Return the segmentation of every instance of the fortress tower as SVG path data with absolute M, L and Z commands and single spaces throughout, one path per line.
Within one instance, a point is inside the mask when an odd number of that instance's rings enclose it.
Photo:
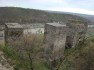
M 54 69 L 62 59 L 64 56 L 64 52 L 65 48 L 71 48 L 76 47 L 76 46 L 80 41 L 84 41 L 82 40 L 86 37 L 85 36 L 87 29 L 87 23 L 79 21 L 72 21 L 71 19 L 70 23 L 68 23 L 65 25 L 62 24 L 64 23 L 58 24 L 60 23 L 49 23 L 45 24 L 45 34 L 44 32 L 45 40 L 44 38 L 45 44 L 45 55 L 51 70 L 55 70 Z

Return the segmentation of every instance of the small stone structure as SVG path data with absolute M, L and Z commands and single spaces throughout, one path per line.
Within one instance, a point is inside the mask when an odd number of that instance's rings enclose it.
M 65 25 L 64 25 L 57 23 L 49 23 L 45 24 L 45 34 L 44 32 L 45 40 L 45 55 L 51 70 L 54 70 L 54 67 L 56 67 L 58 63 L 56 62 L 58 62 L 63 58 L 64 54 L 64 49 L 67 48 L 71 48 L 75 47 L 78 43 L 84 39 L 87 29 L 87 23 L 86 22 L 78 21 L 73 21 L 71 20 L 70 22 Z
M 6 24 L 2 23 L 4 24 L 0 24 L 0 45 L 6 46 L 5 45 L 8 41 L 9 40 L 16 39 L 22 35 L 23 35 L 23 28 L 20 24 L 16 23 L 4 23 Z
M 6 37 L 5 35 L 6 43 L 10 40 L 14 40 L 22 36 L 23 34 L 23 28 L 20 24 L 16 23 L 5 23 L 5 33 Z
M 3 24 L 0 24 L 0 45 L 4 46 L 5 44 L 5 31 L 4 30 L 5 28 Z

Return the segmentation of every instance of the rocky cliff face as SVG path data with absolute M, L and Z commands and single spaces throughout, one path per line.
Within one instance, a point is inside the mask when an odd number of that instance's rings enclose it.
M 10 66 L 10 65 L 7 61 L 7 59 L 5 59 L 4 54 L 4 53 L 0 51 L 0 70 L 14 70 L 12 66 Z

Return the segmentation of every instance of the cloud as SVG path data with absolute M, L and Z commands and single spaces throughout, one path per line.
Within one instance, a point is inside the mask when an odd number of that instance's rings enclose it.
M 44 3 L 59 3 L 64 1 L 62 0 L 35 0 L 31 2 L 33 2 Z
M 54 8 L 50 8 L 46 10 L 57 11 L 62 11 L 67 12 L 80 13 L 87 14 L 94 15 L 94 11 L 86 10 L 87 9 L 75 8 L 66 8 L 60 7 L 56 7 Z
M 38 9 L 43 9 L 43 10 L 61 11 L 62 12 L 62 11 L 65 11 L 65 12 L 73 12 L 73 13 L 83 13 L 83 14 L 91 14 L 94 15 L 94 9 L 93 9 L 94 1 L 91 0 L 77 0 L 76 2 L 75 0 L 34 0 L 34 1 L 37 1 L 39 5 L 44 5 Z M 38 1 L 39 1 L 39 2 Z
M 94 1 L 92 0 L 0 0 L 0 6 L 12 6 L 19 7 L 30 8 L 39 9 L 46 10 L 61 11 L 72 12 L 79 13 L 90 14 L 94 14 L 94 7 L 93 9 Z

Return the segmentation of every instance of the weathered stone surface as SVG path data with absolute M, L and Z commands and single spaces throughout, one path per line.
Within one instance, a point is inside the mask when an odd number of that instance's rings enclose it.
M 3 52 L 0 51 L 0 70 L 14 70 L 12 66 L 10 66 L 10 65 L 5 58 Z
M 18 23 L 5 23 L 5 35 L 6 43 L 8 43 L 9 45 L 10 41 L 11 41 L 11 42 L 16 39 L 17 39 L 23 35 L 23 27 Z
M 67 23 L 67 25 L 69 28 L 68 33 L 66 39 L 66 47 L 71 47 L 69 48 L 74 47 L 78 44 L 78 43 L 84 39 L 87 29 L 88 25 L 87 27 L 87 22 L 75 21 L 70 22 L 72 21 L 69 22 L 71 23 Z
M 6 46 L 5 45 L 7 42 L 8 44 L 11 39 L 11 42 L 16 39 L 22 36 L 23 34 L 23 28 L 20 24 L 16 23 L 7 23 L 3 24 L 0 24 L 0 45 Z
M 63 56 L 64 52 L 65 45 L 66 39 L 67 29 L 66 25 L 62 25 L 57 23 L 47 23 L 45 26 L 45 36 L 44 34 L 45 38 L 45 53 L 46 59 L 47 59 L 49 64 L 52 70 L 53 69 L 55 64 L 56 67 L 57 61 L 60 61 L 60 57 L 62 59 L 64 55 Z M 51 66 L 52 64 L 53 66 Z M 54 62 L 54 65 L 53 64 Z
M 0 25 L 0 45 L 4 46 L 5 44 L 5 34 L 4 27 L 5 29 L 4 25 Z
M 62 25 L 58 23 L 49 23 L 45 24 L 45 34 L 44 32 L 45 40 L 45 55 L 51 70 L 54 70 L 54 66 L 55 68 L 56 66 L 60 60 L 64 57 L 64 49 L 67 48 L 72 48 L 76 46 L 81 40 L 82 42 L 84 38 L 87 30 L 87 23 L 78 21 L 74 21 L 74 22 L 67 23 L 67 25 Z

